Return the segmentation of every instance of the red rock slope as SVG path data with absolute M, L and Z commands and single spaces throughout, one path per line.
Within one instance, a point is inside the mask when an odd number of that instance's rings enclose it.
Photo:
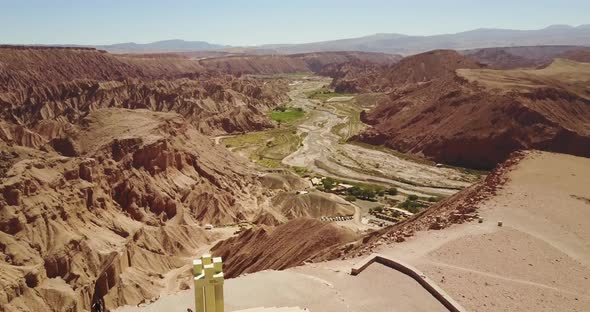
M 400 151 L 425 156 L 439 162 L 462 166 L 487 169 L 506 159 L 510 152 L 521 149 L 534 148 L 590 157 L 590 96 L 587 87 L 590 77 L 590 64 L 567 61 L 557 61 L 549 67 L 539 70 L 513 70 L 501 71 L 478 69 L 478 65 L 453 51 L 435 51 L 406 58 L 382 74 L 381 79 L 387 82 L 390 89 L 389 98 L 370 111 L 362 114 L 363 120 L 373 126 L 355 139 L 373 144 L 382 144 Z
M 356 239 L 356 234 L 349 230 L 330 223 L 326 223 L 313 219 L 300 218 L 274 228 L 265 226 L 246 230 L 236 237 L 218 243 L 212 250 L 214 255 L 223 257 L 225 261 L 224 273 L 229 277 L 235 277 L 243 273 L 250 273 L 268 269 L 275 269 L 279 270 L 303 264 L 307 260 L 315 257 L 317 253 Z

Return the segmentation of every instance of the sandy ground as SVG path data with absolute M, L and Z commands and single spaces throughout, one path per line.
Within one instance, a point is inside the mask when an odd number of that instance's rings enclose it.
M 590 200 L 590 159 L 547 153 L 538 153 L 520 163 L 510 175 L 510 180 L 497 196 L 482 205 L 479 212 L 485 220 L 483 224 L 474 223 L 455 226 L 441 232 L 431 231 L 425 232 L 405 243 L 384 247 L 379 252 L 401 259 L 414 265 L 438 282 L 440 286 L 470 311 L 590 311 Z M 503 221 L 504 227 L 496 226 L 499 220 Z
M 397 186 L 404 193 L 426 196 L 430 194 L 447 196 L 455 193 L 460 189 L 466 187 L 475 182 L 477 178 L 452 168 L 439 168 L 431 165 L 423 164 L 400 158 L 395 155 L 350 144 L 340 144 L 340 137 L 331 132 L 332 127 L 347 121 L 335 112 L 319 106 L 318 101 L 308 99 L 305 93 L 318 87 L 318 82 L 314 80 L 295 85 L 290 93 L 293 106 L 301 107 L 311 112 L 310 117 L 298 127 L 299 131 L 307 134 L 302 147 L 294 153 L 286 157 L 283 161 L 285 165 L 304 167 L 323 175 L 347 180 Z
M 203 245 L 200 249 L 196 251 L 192 257 L 186 257 L 186 265 L 168 272 L 169 273 L 164 274 L 163 283 L 166 286 L 159 295 L 164 296 L 174 294 L 178 291 L 178 287 L 179 281 L 186 273 L 192 269 L 192 260 L 198 258 L 202 255 L 210 252 L 211 248 L 221 241 L 233 236 L 235 231 L 239 230 L 239 226 L 229 226 L 225 227 L 220 227 L 209 230 L 213 239 L 210 243 Z
M 348 101 L 354 98 L 353 96 L 341 96 L 337 97 L 333 97 L 327 100 L 327 102 L 339 102 Z
M 332 262 L 325 265 L 306 266 L 283 271 L 266 271 L 227 280 L 225 284 L 226 311 L 233 311 L 257 307 L 289 307 L 296 306 L 316 312 L 329 312 L 352 311 L 372 312 L 385 311 L 394 312 L 399 311 L 434 312 L 447 310 L 418 284 L 412 279 L 405 275 L 378 264 L 371 266 L 358 276 L 354 277 L 338 269 L 340 263 Z M 193 293 L 192 289 L 162 299 L 144 307 L 124 307 L 115 311 L 119 312 L 185 311 L 194 305 Z

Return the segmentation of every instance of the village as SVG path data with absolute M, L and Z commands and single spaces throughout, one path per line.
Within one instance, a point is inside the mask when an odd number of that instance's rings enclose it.
M 392 187 L 387 189 L 380 186 L 361 184 L 338 180 L 333 178 L 320 176 L 321 177 L 310 177 L 309 181 L 314 188 L 320 191 L 337 195 L 343 198 L 360 211 L 359 219 L 362 224 L 379 228 L 398 223 L 409 218 L 423 210 L 427 209 L 432 205 L 441 199 L 438 197 L 423 197 L 413 194 L 405 194 Z M 354 220 L 354 215 L 347 216 L 325 216 L 321 218 L 322 221 L 333 222 Z M 299 194 L 305 194 L 309 191 L 300 191 Z

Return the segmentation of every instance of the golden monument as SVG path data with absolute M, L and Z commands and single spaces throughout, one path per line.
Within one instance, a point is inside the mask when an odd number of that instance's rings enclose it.
M 193 261 L 193 270 L 196 312 L 224 312 L 224 304 L 223 291 L 224 275 L 222 271 L 222 261 L 221 257 L 212 258 L 210 254 L 205 254 L 199 259 Z

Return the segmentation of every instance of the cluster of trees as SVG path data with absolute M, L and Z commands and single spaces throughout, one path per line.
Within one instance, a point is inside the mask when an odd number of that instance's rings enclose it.
M 398 190 L 392 187 L 386 190 L 384 188 L 371 186 L 354 186 L 343 191 L 346 196 L 345 199 L 349 201 L 355 201 L 356 199 L 360 199 L 372 201 L 375 201 L 377 196 L 384 196 L 387 194 L 393 196 L 398 195 Z M 328 177 L 327 177 L 322 180 L 322 184 L 323 190 L 329 192 L 334 190 L 338 185 L 341 181 Z
M 280 105 L 276 107 L 275 108 L 274 110 L 278 112 L 285 112 L 290 109 L 286 106 L 284 105 Z M 299 107 L 294 107 L 296 108 L 292 108 L 293 111 L 302 112 L 303 112 L 303 108 Z
M 420 202 L 418 202 L 419 198 L 417 195 L 411 195 L 408 196 L 406 200 L 399 205 L 399 207 L 413 213 L 416 213 L 420 211 L 420 209 L 426 207 L 424 206 L 427 206 Z M 430 202 L 430 197 L 429 200 Z
M 363 188 L 358 186 L 353 186 L 353 187 L 346 190 L 346 194 L 357 198 L 371 201 L 375 200 L 376 196 L 383 196 L 385 191 L 381 190 L 376 190 L 367 188 Z
M 328 177 L 327 177 L 322 180 L 322 184 L 325 191 L 330 191 L 334 189 L 337 185 L 338 183 L 335 179 Z
M 398 192 L 397 188 L 391 187 L 393 188 L 390 188 L 385 192 L 389 195 L 394 196 L 398 194 Z

